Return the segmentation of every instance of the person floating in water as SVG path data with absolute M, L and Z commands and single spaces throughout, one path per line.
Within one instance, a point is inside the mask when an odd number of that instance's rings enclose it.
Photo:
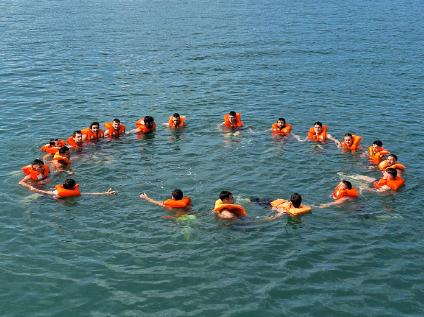
M 54 155 L 61 147 L 66 145 L 65 141 L 60 139 L 50 139 L 49 143 L 48 143 L 44 145 L 40 148 L 41 151 L 47 153 L 47 156 Z
M 186 123 L 185 121 L 186 117 L 185 116 L 181 116 L 179 113 L 174 113 L 173 115 L 169 117 L 168 122 L 163 124 L 163 125 L 167 126 L 172 129 L 175 129 L 184 128 Z
M 156 124 L 153 117 L 151 116 L 144 116 L 144 117 L 136 121 L 135 126 L 136 124 L 136 128 L 128 132 L 128 134 L 136 133 L 146 134 L 154 132 L 156 129 Z
M 352 186 L 351 182 L 350 182 L 346 180 L 342 180 L 334 189 L 331 196 L 332 197 L 334 201 L 329 203 L 322 204 L 318 207 L 323 208 L 325 208 L 336 205 L 339 205 L 347 201 L 354 200 L 352 199 L 356 199 L 360 196 L 359 195 L 358 191 Z
M 405 180 L 401 176 L 397 175 L 397 170 L 394 168 L 387 168 L 383 173 L 383 177 L 378 180 L 374 178 L 363 175 L 354 175 L 349 177 L 356 180 L 363 181 L 367 183 L 372 183 L 372 188 L 366 187 L 361 187 L 362 190 L 382 192 L 391 191 L 395 191 L 399 190 L 399 188 L 405 184 Z
M 45 195 L 53 196 L 53 198 L 64 198 L 75 197 L 83 195 L 114 195 L 118 193 L 110 188 L 105 192 L 80 192 L 79 186 L 74 179 L 69 178 L 65 179 L 64 183 L 56 185 L 54 190 L 49 191 L 43 190 L 38 189 L 32 186 L 29 188 L 32 192 Z
M 354 153 L 359 150 L 360 144 L 362 137 L 349 133 L 345 133 L 345 134 L 342 141 L 339 141 L 335 139 L 334 140 L 334 141 L 339 149 L 340 148 L 343 152 L 349 152 Z
M 236 204 L 233 196 L 231 192 L 227 191 L 222 191 L 219 195 L 219 199 L 215 201 L 215 205 L 213 210 L 215 214 L 219 219 L 228 220 L 233 220 L 238 218 L 242 218 L 247 216 L 247 212 L 243 206 Z
M 32 163 L 28 165 L 23 167 L 22 170 L 25 176 L 24 178 L 20 180 L 18 184 L 26 188 L 31 189 L 33 184 L 39 184 L 37 185 L 45 184 L 50 173 L 50 169 L 43 161 L 39 159 L 35 159 Z
M 70 155 L 71 157 L 70 150 L 67 146 L 62 146 L 59 150 L 53 157 L 52 163 L 57 172 L 65 172 L 69 174 L 72 174 L 71 166 L 71 162 Z
M 224 120 L 220 125 L 220 126 L 233 131 L 242 128 L 244 125 L 243 121 L 241 119 L 241 114 L 234 111 L 230 111 L 229 113 L 224 115 Z
M 273 134 L 287 136 L 291 133 L 292 129 L 292 125 L 286 122 L 285 118 L 281 118 L 278 118 L 277 122 L 273 123 L 271 129 L 271 130 Z
M 331 140 L 335 142 L 337 141 L 338 142 L 332 135 L 328 133 L 328 127 L 327 125 L 323 125 L 320 121 L 316 121 L 313 126 L 313 127 L 310 128 L 306 137 L 303 141 L 300 136 L 296 135 L 293 136 L 300 142 L 308 141 L 310 142 L 325 143 L 327 139 Z
M 171 194 L 171 198 L 161 201 L 156 200 L 150 197 L 145 193 L 141 193 L 139 196 L 140 198 L 158 206 L 175 211 L 177 217 L 187 214 L 191 206 L 191 201 L 190 197 L 184 195 L 182 189 L 174 189 Z
M 392 168 L 396 169 L 397 173 L 398 176 L 402 176 L 402 175 L 406 168 L 405 165 L 402 164 L 397 161 L 398 159 L 396 155 L 395 154 L 391 154 L 387 156 L 387 159 L 382 161 L 378 166 L 378 167 L 383 173 L 384 175 L 384 171 L 388 169 L 388 168 Z
M 383 142 L 380 140 L 375 140 L 372 144 L 372 145 L 368 147 L 368 151 L 363 154 L 363 156 L 367 156 L 369 160 L 373 165 L 377 165 L 382 161 L 384 156 L 390 154 L 390 152 L 384 148 L 383 147 Z
M 82 151 L 83 145 L 83 136 L 81 131 L 79 130 L 77 130 L 73 132 L 72 136 L 69 137 L 66 142 L 68 147 L 73 150 L 78 152 Z
M 82 134 L 82 138 L 84 142 L 97 142 L 101 139 L 104 138 L 104 132 L 101 128 L 100 130 L 100 126 L 99 122 L 92 122 L 88 128 L 85 128 L 81 130 Z
M 118 118 L 114 118 L 112 122 L 107 122 L 104 124 L 105 128 L 104 136 L 106 137 L 113 138 L 118 138 L 121 136 L 125 135 L 126 131 L 126 129 L 125 125 L 121 123 L 121 122 Z
M 290 200 L 282 199 L 278 199 L 270 202 L 271 208 L 275 213 L 275 214 L 267 219 L 272 220 L 281 218 L 284 214 L 294 217 L 303 215 L 307 213 L 311 212 L 312 208 L 310 206 L 302 204 L 302 199 L 301 195 L 297 193 L 293 193 L 290 198 Z

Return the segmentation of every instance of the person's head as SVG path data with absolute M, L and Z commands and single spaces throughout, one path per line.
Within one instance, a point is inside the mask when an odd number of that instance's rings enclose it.
M 60 144 L 59 139 L 50 139 L 49 144 L 51 146 L 58 146 L 59 142 Z
M 178 126 L 180 124 L 181 120 L 179 113 L 174 113 L 172 117 L 172 120 L 175 126 Z
M 384 178 L 389 179 L 396 179 L 397 175 L 397 170 L 393 168 L 387 168 L 384 173 Z
M 372 147 L 375 151 L 376 150 L 381 147 L 383 146 L 383 144 L 381 140 L 376 140 L 372 143 Z
M 286 124 L 286 122 L 284 118 L 278 118 L 277 125 L 279 128 L 284 128 Z
M 291 196 L 290 200 L 294 208 L 299 208 L 301 205 L 302 199 L 301 195 L 297 193 L 293 193 Z
M 149 128 L 153 126 L 154 122 L 154 118 L 151 116 L 145 116 L 143 119 L 145 126 L 147 126 Z
M 63 188 L 70 190 L 74 189 L 74 188 L 76 184 L 75 180 L 70 178 L 66 178 L 68 179 L 65 179 L 63 184 Z
M 343 140 L 343 141 L 347 146 L 351 146 L 353 143 L 353 135 L 350 133 L 345 133 Z
M 390 165 L 396 164 L 397 160 L 397 156 L 395 154 L 391 154 L 389 155 L 388 155 L 387 159 L 387 163 Z
M 81 143 L 82 141 L 82 134 L 80 130 L 75 130 L 77 131 L 74 131 L 72 135 L 73 139 L 76 143 Z
M 229 115 L 228 118 L 231 123 L 235 124 L 237 120 L 236 117 L 236 113 L 235 111 L 231 111 L 227 114 Z
M 352 189 L 352 185 L 351 182 L 350 182 L 346 180 L 342 180 L 339 184 L 338 186 L 342 189 Z
M 44 162 L 43 161 L 39 159 L 35 159 L 31 164 L 32 169 L 36 171 L 38 171 L 42 169 L 44 164 Z
M 97 133 L 99 130 L 100 125 L 99 122 L 92 122 L 89 127 L 90 129 L 93 133 Z
M 119 130 L 120 125 L 121 123 L 119 119 L 115 118 L 114 120 L 113 118 L 112 125 L 115 130 Z
M 220 192 L 219 197 L 223 203 L 227 203 L 231 204 L 234 203 L 234 199 L 232 193 L 228 191 L 221 191 L 221 194 Z
M 322 123 L 318 121 L 317 120 L 314 124 L 314 127 L 313 125 L 315 133 L 320 134 L 322 131 Z
M 59 152 L 60 155 L 64 156 L 68 156 L 70 155 L 70 151 L 68 147 L 66 146 L 64 146 L 60 148 L 58 152 Z
M 175 200 L 179 200 L 183 199 L 184 195 L 183 196 L 183 191 L 180 189 L 174 189 L 171 194 L 172 198 Z

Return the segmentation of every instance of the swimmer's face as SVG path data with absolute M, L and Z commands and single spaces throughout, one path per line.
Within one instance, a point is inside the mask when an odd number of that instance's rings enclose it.
M 178 126 L 180 123 L 181 122 L 180 117 L 173 117 L 172 120 L 174 124 L 174 125 Z
M 353 140 L 351 136 L 344 136 L 344 142 L 347 146 L 351 146 L 353 144 Z
M 146 122 L 145 121 L 145 125 L 149 128 L 151 128 L 152 127 L 154 122 L 150 121 Z
M 315 126 L 314 124 L 314 130 L 316 134 L 320 134 L 322 131 L 322 127 L 320 125 L 316 124 Z
M 396 161 L 394 157 L 390 156 L 387 158 L 387 163 L 390 165 L 392 165 L 396 163 Z
M 228 116 L 230 122 L 233 124 L 237 123 L 236 122 L 236 117 L 231 115 L 229 115 L 229 118 Z
M 345 190 L 343 189 L 347 189 L 347 188 L 344 182 L 340 182 L 337 187 L 340 189 Z
M 43 171 L 43 165 L 33 164 L 32 167 L 33 170 L 39 172 Z
M 60 143 L 58 139 L 55 139 L 54 142 L 55 146 L 60 146 L 59 143 Z
M 76 143 L 81 143 L 82 141 L 82 134 L 78 133 L 73 137 L 73 138 Z
M 279 120 L 277 122 L 277 126 L 281 128 L 283 128 L 285 125 L 285 121 Z
M 233 204 L 234 202 L 234 198 L 231 194 L 228 198 L 223 200 L 223 202 L 230 204 Z
M 372 148 L 373 152 L 377 152 L 378 150 L 378 145 L 374 144 L 372 144 Z
M 113 121 L 112 125 L 115 130 L 118 130 L 120 126 L 120 122 Z
M 92 125 L 91 130 L 93 133 L 97 133 L 99 130 L 99 126 L 97 125 Z

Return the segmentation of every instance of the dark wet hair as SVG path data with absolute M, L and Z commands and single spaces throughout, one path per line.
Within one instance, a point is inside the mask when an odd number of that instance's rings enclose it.
M 59 139 L 50 139 L 49 144 L 51 146 L 55 146 L 57 141 L 59 141 Z
M 69 152 L 69 148 L 66 146 L 64 146 L 60 148 L 58 152 L 60 153 L 58 154 L 67 154 L 65 153 Z
M 179 200 L 183 199 L 183 191 L 180 189 L 174 189 L 171 194 L 172 196 L 175 200 Z
M 345 133 L 344 137 L 345 136 L 349 136 L 349 137 L 353 138 L 353 135 L 350 133 Z
M 277 121 L 283 121 L 285 124 L 286 122 L 285 118 L 281 117 L 280 118 L 279 117 Z
M 229 114 L 230 116 L 234 116 L 235 117 L 236 116 L 236 112 L 234 111 L 230 111 Z
M 32 165 L 36 165 L 40 166 L 44 165 L 44 162 L 40 159 L 34 159 L 32 163 Z
M 320 125 L 318 126 L 322 127 L 322 123 L 320 121 L 316 121 L 314 124 L 314 126 L 316 125 Z
M 397 155 L 393 154 L 389 154 L 388 157 L 393 157 L 395 160 L 396 162 L 398 160 Z
M 70 178 L 68 178 L 64 180 L 63 186 L 64 188 L 69 190 L 74 189 L 74 188 L 76 184 L 75 180 Z
M 82 134 L 81 130 L 75 130 L 72 135 L 73 135 L 74 138 L 77 134 Z
M 96 125 L 100 127 L 100 126 L 99 122 L 92 122 L 89 127 L 91 130 L 92 128 L 92 127 Z
M 352 185 L 351 182 L 350 182 L 346 180 L 342 180 L 342 182 L 347 188 L 348 189 L 352 189 Z
M 384 145 L 383 144 L 381 140 L 376 140 L 372 143 L 380 147 Z
M 154 118 L 151 116 L 145 116 L 143 119 L 145 124 L 148 123 L 152 123 L 154 122 Z
M 397 170 L 393 168 L 387 168 L 385 171 L 389 174 L 394 178 L 398 177 L 397 176 Z
M 221 191 L 220 195 L 219 193 L 219 198 L 222 200 L 230 198 L 231 195 L 232 197 L 232 193 L 228 191 Z
M 120 120 L 117 118 L 115 118 L 111 121 L 115 122 L 120 123 Z
M 180 114 L 178 113 L 174 113 L 173 116 L 175 118 L 180 118 Z
M 293 206 L 293 207 L 298 208 L 302 205 L 301 204 L 302 199 L 301 195 L 297 193 L 293 193 L 291 196 L 290 200 Z

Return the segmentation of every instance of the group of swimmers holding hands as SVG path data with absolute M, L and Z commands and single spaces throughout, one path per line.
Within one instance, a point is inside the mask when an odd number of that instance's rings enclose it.
M 62 173 L 73 174 L 71 165 L 73 153 L 80 153 L 87 144 L 98 142 L 105 138 L 118 138 L 130 134 L 146 134 L 153 133 L 157 127 L 153 117 L 146 116 L 136 121 L 134 129 L 127 131 L 126 127 L 118 118 L 104 124 L 104 130 L 100 128 L 100 122 L 92 122 L 89 127 L 75 131 L 67 140 L 53 139 L 41 147 L 41 151 L 45 153 L 42 160 L 37 158 L 30 164 L 22 168 L 25 177 L 18 184 L 36 193 L 51 196 L 58 199 L 83 195 L 114 195 L 118 193 L 110 188 L 104 192 L 81 192 L 79 186 L 73 178 L 66 178 L 63 184 L 57 184 L 53 190 L 41 189 L 50 182 L 49 176 L 51 171 L 57 174 Z M 333 205 L 338 205 L 350 200 L 357 199 L 363 190 L 382 192 L 382 191 L 397 191 L 405 182 L 402 175 L 406 167 L 397 161 L 397 156 L 384 148 L 381 140 L 375 140 L 361 156 L 367 157 L 372 165 L 377 166 L 383 175 L 379 180 L 361 175 L 351 176 L 351 178 L 362 182 L 372 182 L 372 188 L 367 185 L 354 188 L 349 180 L 342 180 L 334 189 L 331 196 L 333 201 L 315 207 L 323 208 Z M 292 136 L 299 142 L 309 141 L 323 144 L 328 140 L 333 141 L 341 151 L 354 153 L 362 150 L 360 144 L 362 137 L 347 132 L 340 141 L 328 133 L 328 127 L 317 121 L 309 130 L 304 139 L 297 135 L 292 133 L 292 125 L 283 118 L 279 118 L 271 127 L 272 134 L 284 137 Z M 311 211 L 313 207 L 302 204 L 302 198 L 300 194 L 294 192 L 289 199 L 277 199 L 265 203 L 274 212 L 272 217 L 266 217 L 271 220 L 287 215 L 294 217 L 303 215 Z M 227 220 L 242 218 L 248 215 L 246 209 L 241 205 L 236 203 L 232 193 L 228 191 L 222 191 L 214 206 L 213 211 L 217 218 Z M 149 202 L 168 209 L 172 209 L 177 217 L 190 213 L 191 201 L 190 197 L 184 195 L 181 189 L 175 189 L 171 194 L 170 198 L 164 201 L 159 201 L 150 197 L 145 193 L 140 194 L 140 198 Z M 232 111 L 224 115 L 224 121 L 219 125 L 227 132 L 236 134 L 245 127 L 240 114 Z M 172 129 L 184 129 L 186 125 L 186 118 L 175 112 L 164 125 Z M 263 201 L 253 199 L 252 202 L 264 203 Z

